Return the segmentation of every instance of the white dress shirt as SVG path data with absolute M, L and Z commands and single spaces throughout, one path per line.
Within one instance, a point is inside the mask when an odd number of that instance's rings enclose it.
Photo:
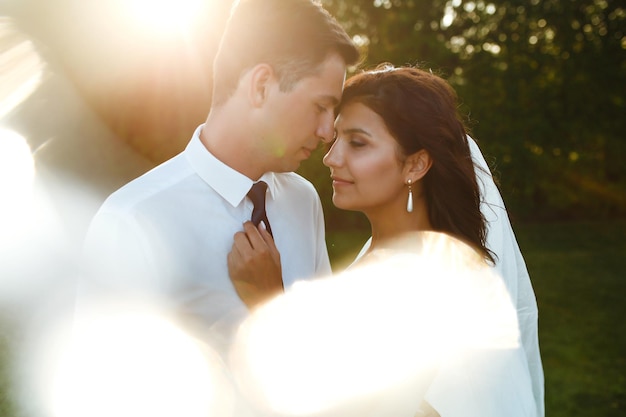
M 250 218 L 254 204 L 245 196 L 254 182 L 215 158 L 200 141 L 201 125 L 183 152 L 129 183 L 111 195 L 104 203 L 93 219 L 86 237 L 85 248 L 91 272 L 79 299 L 112 290 L 116 294 L 152 297 L 164 303 L 168 310 L 185 319 L 212 341 L 218 349 L 226 349 L 237 325 L 247 314 L 247 309 L 236 293 L 228 275 L 227 256 L 232 247 L 234 233 L 243 230 L 242 224 Z M 287 289 L 294 281 L 330 274 L 331 270 L 326 246 L 323 213 L 319 197 L 311 183 L 295 173 L 266 173 L 261 179 L 268 184 L 266 211 L 281 258 L 284 285 Z

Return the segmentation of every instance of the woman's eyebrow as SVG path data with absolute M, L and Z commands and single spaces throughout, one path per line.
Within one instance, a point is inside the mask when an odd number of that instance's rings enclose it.
M 365 130 L 364 130 L 361 128 L 349 128 L 345 129 L 341 129 L 341 132 L 344 134 L 348 134 L 357 133 L 366 135 L 371 137 L 371 134 Z

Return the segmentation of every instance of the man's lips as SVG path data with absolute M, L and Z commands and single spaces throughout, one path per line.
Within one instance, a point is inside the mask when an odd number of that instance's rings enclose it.
M 304 147 L 302 149 L 306 160 L 307 159 L 310 157 L 314 150 Z

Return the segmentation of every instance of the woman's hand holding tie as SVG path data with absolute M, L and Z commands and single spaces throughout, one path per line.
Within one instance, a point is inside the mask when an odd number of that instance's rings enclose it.
M 228 255 L 227 260 L 230 278 L 241 300 L 251 309 L 277 295 L 283 291 L 282 272 L 279 253 L 270 234 L 261 222 L 257 228 L 252 222 L 245 222 L 243 231 L 235 234 L 232 250 Z

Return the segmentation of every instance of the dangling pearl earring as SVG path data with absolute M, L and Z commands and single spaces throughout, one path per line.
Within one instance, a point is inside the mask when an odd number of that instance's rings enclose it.
M 407 180 L 408 190 L 408 197 L 406 209 L 408 213 L 411 213 L 413 210 L 413 200 L 411 184 L 412 184 L 412 180 L 410 179 Z

